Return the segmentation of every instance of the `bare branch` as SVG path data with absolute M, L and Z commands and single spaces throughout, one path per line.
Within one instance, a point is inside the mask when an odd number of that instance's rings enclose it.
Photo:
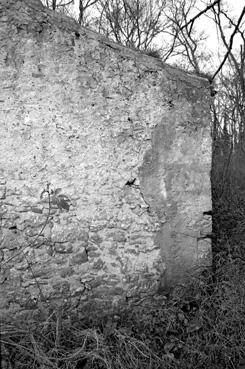
M 165 30 L 165 26 L 166 18 L 163 17 L 163 13 L 166 4 L 164 0 L 153 0 L 150 2 L 147 0 L 136 0 L 133 2 L 129 0 L 98 0 L 99 7 L 97 7 L 100 14 L 99 23 L 99 29 L 108 36 L 110 36 L 116 41 L 128 46 L 132 46 L 145 51 L 150 45 L 155 37 Z
M 226 53 L 220 65 L 212 77 L 212 81 L 214 79 L 221 70 L 223 67 L 231 52 L 233 44 L 234 37 L 238 31 L 244 15 L 245 15 L 245 7 L 244 7 L 241 13 L 237 23 L 233 32 L 231 36 L 230 35 L 230 40 L 228 48 Z
M 88 8 L 93 6 L 94 5 L 99 1 L 97 0 L 86 0 L 88 1 L 84 3 L 84 0 L 79 0 L 79 10 L 78 23 L 80 24 L 84 23 L 84 19 L 85 13 Z
M 66 3 L 61 3 L 57 6 L 61 7 L 65 7 L 75 2 L 73 1 L 75 0 L 71 0 Z
M 191 19 L 185 24 L 181 27 L 181 30 L 188 27 L 191 23 L 190 31 L 191 31 L 194 23 L 197 18 L 198 18 L 212 8 L 222 0 L 215 0 L 217 1 L 213 1 L 215 2 L 209 5 L 204 9 L 201 11 L 195 16 Z

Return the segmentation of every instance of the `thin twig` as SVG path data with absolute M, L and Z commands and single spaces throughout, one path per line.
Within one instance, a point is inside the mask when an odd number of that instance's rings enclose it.
M 185 24 L 180 28 L 180 30 L 184 30 L 183 29 L 188 27 L 189 24 L 191 24 L 191 28 L 190 31 L 192 28 L 195 20 L 212 8 L 217 4 L 221 1 L 220 0 L 216 0 L 216 1 L 208 6 L 203 10 L 201 11 L 195 16 L 191 19 Z
M 242 21 L 243 17 L 245 13 L 245 7 L 244 7 L 241 13 L 235 28 L 230 38 L 230 40 L 229 44 L 228 49 L 223 59 L 223 60 L 218 68 L 212 77 L 212 79 L 213 81 L 216 76 L 221 70 L 226 61 L 229 56 L 232 49 L 234 37 L 239 29 L 240 24 Z
M 36 242 L 42 234 L 47 225 L 50 218 L 51 210 L 52 206 L 51 202 L 51 198 L 49 188 L 49 183 L 47 186 L 47 190 L 43 191 L 43 193 L 42 194 L 47 192 L 48 194 L 48 204 L 49 202 L 48 213 L 46 219 L 43 226 L 35 238 L 31 243 L 29 243 L 18 252 L 5 261 L 1 263 L 1 267 L 3 266 L 25 251 L 28 247 L 34 247 Z

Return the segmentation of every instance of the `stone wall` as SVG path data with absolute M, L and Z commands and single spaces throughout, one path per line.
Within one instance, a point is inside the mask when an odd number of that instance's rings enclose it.
M 0 137 L 1 141 L 0 168 L 1 232 L 0 256 L 1 260 L 1 284 L 0 311 L 33 309 L 41 298 L 48 302 L 53 300 L 72 301 L 77 304 L 90 299 L 116 304 L 132 297 L 168 290 L 170 286 L 207 262 L 210 251 L 210 242 L 205 236 L 210 232 L 211 220 L 202 213 L 211 209 L 210 170 L 211 162 L 211 149 L 208 83 L 204 80 L 164 64 L 159 60 L 116 44 L 90 30 L 82 28 L 71 19 L 55 14 L 43 7 L 38 0 L 0 0 L 0 7 Z

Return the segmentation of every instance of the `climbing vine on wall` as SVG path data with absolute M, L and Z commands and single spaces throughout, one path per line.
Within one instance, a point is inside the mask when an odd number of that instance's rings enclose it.
M 40 198 L 44 203 L 48 203 L 48 208 L 46 208 L 47 212 L 45 220 L 42 224 L 41 228 L 37 234 L 32 241 L 28 242 L 17 247 L 15 252 L 8 258 L 4 261 L 4 252 L 1 259 L 0 269 L 1 271 L 1 281 L 0 283 L 4 283 L 8 278 L 8 271 L 11 266 L 11 262 L 19 256 L 22 255 L 25 260 L 27 264 L 27 267 L 31 273 L 39 291 L 39 296 L 41 301 L 44 301 L 44 298 L 41 287 L 36 277 L 35 271 L 33 268 L 33 260 L 29 260 L 29 258 L 27 250 L 39 248 L 41 246 L 45 243 L 52 242 L 46 238 L 43 238 L 45 229 L 52 219 L 51 212 L 53 210 L 64 211 L 69 211 L 70 205 L 70 199 L 65 195 L 61 193 L 62 189 L 60 188 L 51 188 L 51 184 L 48 182 L 46 186 L 41 193 Z M 41 208 L 40 210 L 41 214 L 42 212 Z
M 48 195 L 49 199 L 51 205 L 57 206 L 59 210 L 65 210 L 69 211 L 70 205 L 70 199 L 65 195 L 61 193 L 59 193 L 63 190 L 60 188 L 54 189 L 50 189 L 50 183 L 48 183 L 47 186 L 47 188 L 43 190 L 40 196 L 41 199 L 44 198 L 45 194 Z

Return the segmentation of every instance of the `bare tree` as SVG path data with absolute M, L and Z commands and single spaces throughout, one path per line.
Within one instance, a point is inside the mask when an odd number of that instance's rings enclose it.
M 88 10 L 97 11 L 95 8 L 95 4 L 99 1 L 97 0 L 79 0 L 78 4 L 79 5 L 75 4 L 75 0 L 41 0 L 44 5 L 48 8 L 53 10 L 59 12 L 66 14 L 74 18 L 78 23 L 83 25 L 86 26 L 90 26 L 91 20 L 94 18 L 89 16 L 88 11 Z
M 219 107 L 222 113 L 221 116 L 221 120 L 219 125 L 229 133 L 231 137 L 232 146 L 232 150 L 244 150 L 243 147 L 245 143 L 245 72 L 244 68 L 245 58 L 245 6 L 242 10 L 237 20 L 230 16 L 227 11 L 218 4 L 217 8 L 213 9 L 214 19 L 222 42 L 225 49 L 225 52 L 218 67 L 213 75 L 213 79 L 218 76 L 221 94 L 217 97 L 222 101 L 223 105 L 219 104 Z M 234 48 L 234 37 L 239 36 L 240 49 Z M 231 30 L 229 38 L 225 35 L 225 25 L 228 21 L 229 30 Z
M 214 79 L 219 72 L 220 72 L 228 58 L 230 59 L 234 67 L 240 76 L 242 85 L 244 85 L 244 77 L 243 73 L 244 63 L 244 55 L 245 35 L 244 31 L 245 7 L 243 8 L 237 21 L 234 21 L 221 7 L 220 3 L 218 3 L 218 9 L 213 9 L 214 17 L 218 30 L 224 45 L 226 49 L 226 52 L 221 63 L 216 71 L 213 76 Z M 235 57 L 232 51 L 234 38 L 238 33 L 241 37 L 243 43 L 240 56 L 241 56 L 241 63 L 237 62 Z M 222 16 L 229 21 L 229 26 L 233 29 L 232 33 L 227 41 L 225 36 L 224 29 L 221 18 Z
M 201 73 L 201 69 L 200 64 L 204 58 L 204 54 L 201 54 L 199 46 L 201 42 L 205 40 L 205 36 L 203 33 L 197 32 L 194 25 L 188 25 L 188 20 L 193 9 L 196 5 L 196 0 L 182 0 L 176 1 L 172 0 L 167 14 L 166 15 L 171 25 L 169 32 L 170 38 L 170 48 L 165 48 L 165 52 L 163 57 L 165 61 L 170 57 L 176 56 L 183 61 L 193 70 L 197 73 Z
M 181 29 L 185 28 L 190 27 L 190 32 L 193 26 L 195 21 L 203 15 L 207 13 L 210 9 L 212 9 L 217 5 L 219 4 L 221 0 L 215 0 L 213 3 L 207 4 L 205 8 L 200 11 L 194 16 L 185 23 L 181 28 Z
M 166 6 L 166 0 L 154 0 L 150 1 L 146 0 L 137 0 L 133 1 L 129 0 L 99 0 L 97 3 L 97 9 L 100 15 L 97 21 L 97 25 L 99 32 L 103 33 L 117 42 L 122 44 L 143 50 L 147 50 L 152 44 L 156 37 L 162 33 L 168 26 L 168 22 L 164 16 L 164 10 Z
M 62 0 L 43 0 L 44 5 L 45 5 L 49 8 L 53 10 L 60 10 L 65 11 L 65 10 L 69 5 L 74 4 L 74 0 L 66 0 L 68 1 Z
M 88 18 L 85 16 L 88 14 L 86 14 L 89 8 L 93 8 L 94 6 L 98 1 L 99 0 L 79 0 L 79 11 L 78 22 L 79 24 L 88 25 L 89 23 Z
M 208 2 L 196 0 L 169 0 L 167 10 L 164 14 L 168 19 L 171 26 L 164 32 L 168 34 L 168 43 L 164 46 L 162 56 L 164 61 L 172 63 L 176 60 L 178 64 L 185 68 L 193 71 L 200 75 L 207 77 L 210 81 L 214 68 L 212 61 L 212 52 L 208 47 L 208 35 L 205 28 L 203 26 L 204 22 L 200 22 L 200 18 L 209 19 L 210 24 L 213 20 L 211 16 L 213 8 L 217 7 L 221 0 L 216 0 L 213 2 L 208 1 Z

